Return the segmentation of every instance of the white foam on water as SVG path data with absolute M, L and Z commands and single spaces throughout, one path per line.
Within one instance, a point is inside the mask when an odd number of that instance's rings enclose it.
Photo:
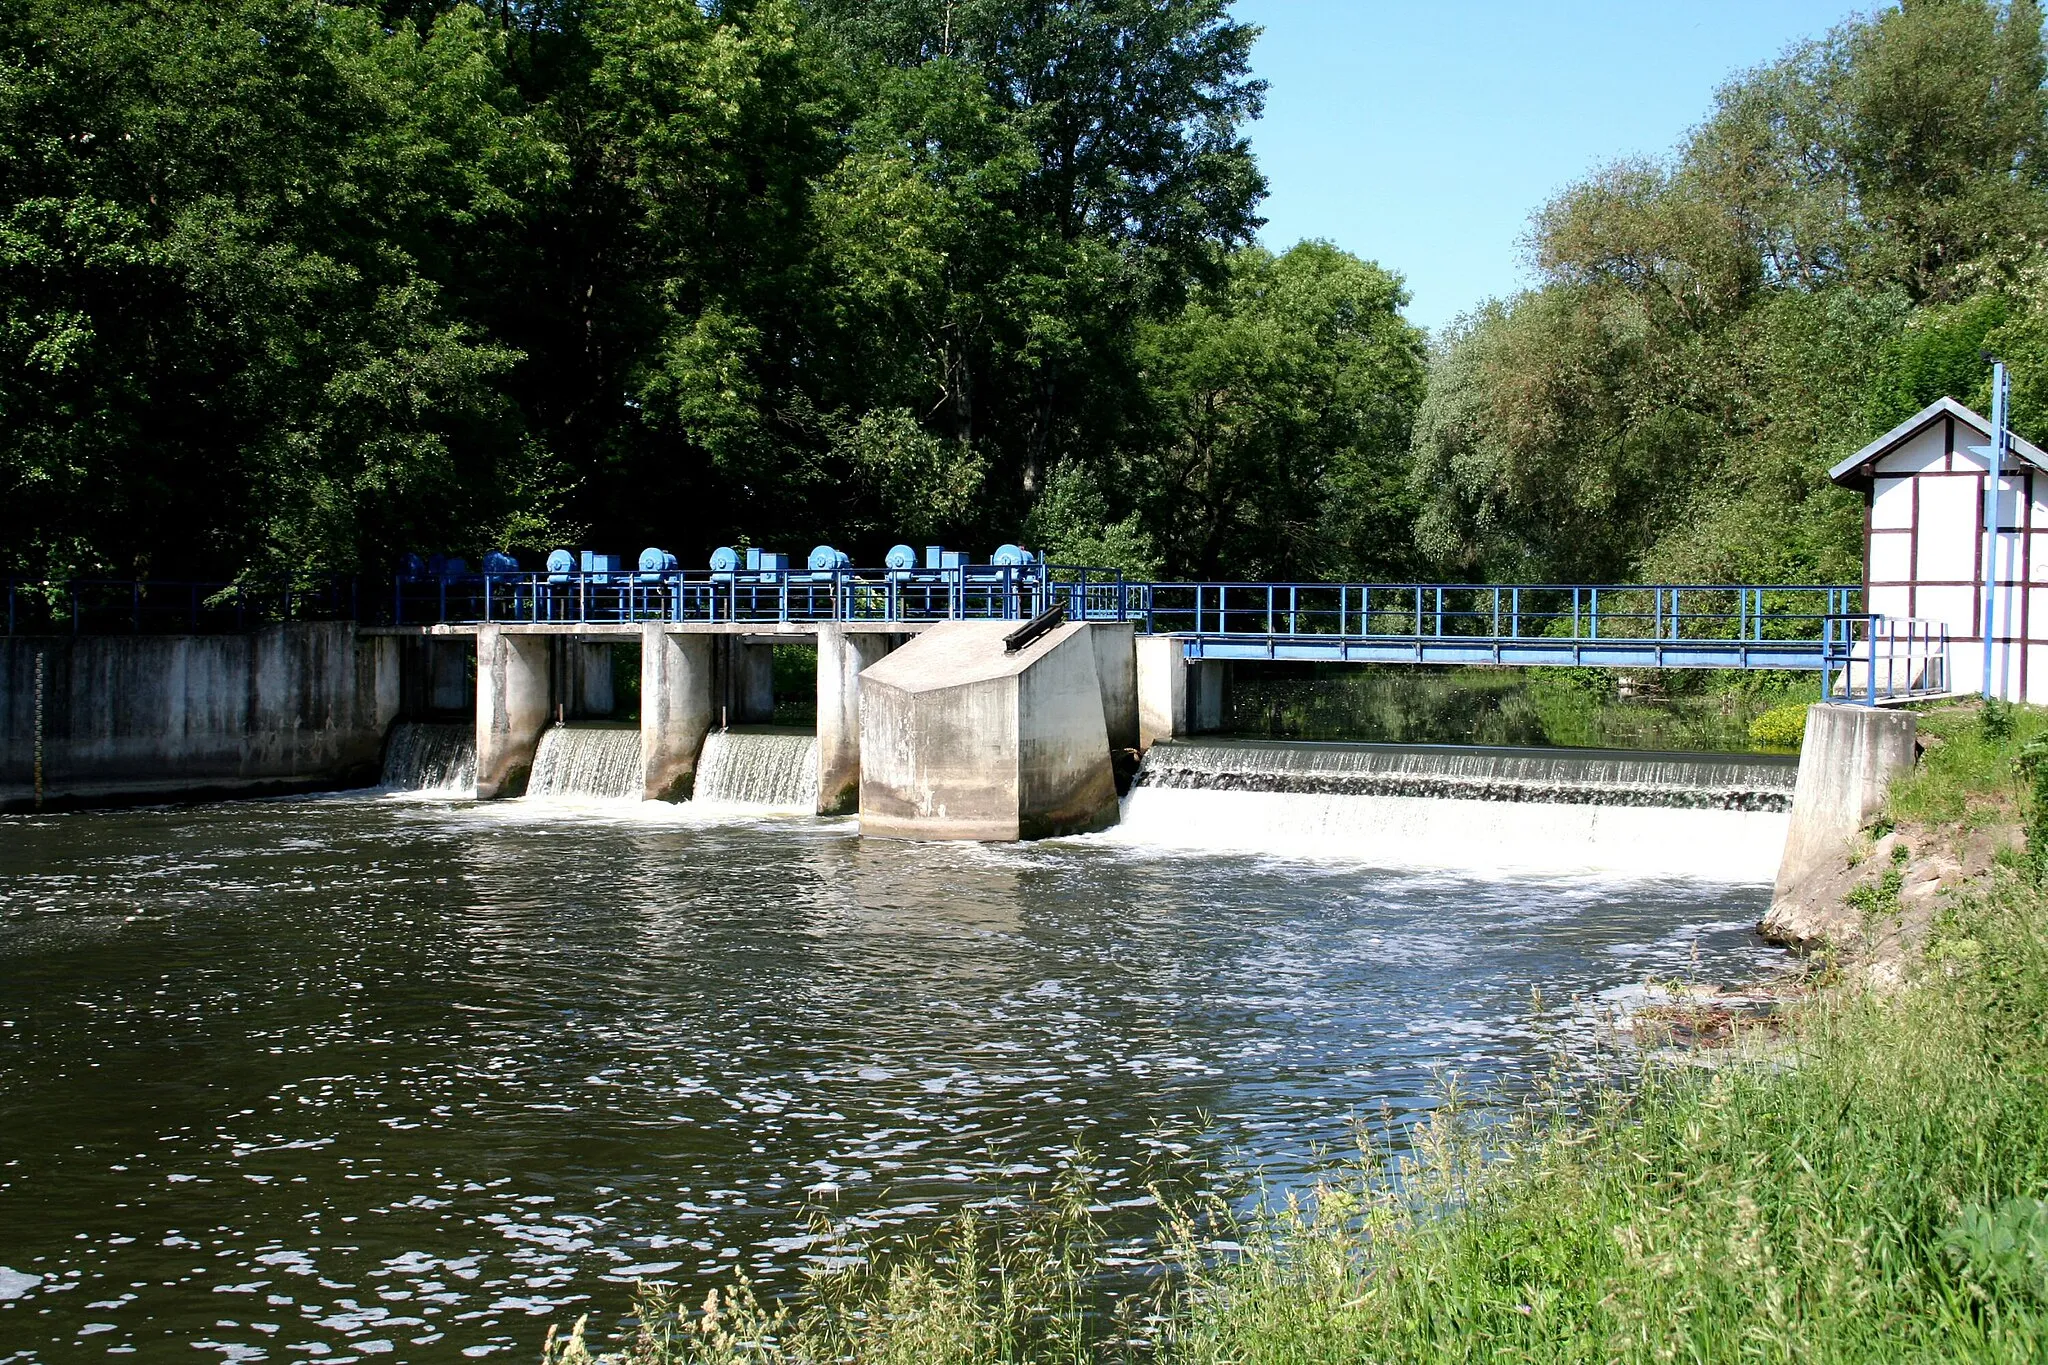
M 742 808 L 754 814 L 763 809 L 807 813 L 816 812 L 818 795 L 818 746 L 815 734 L 768 731 L 719 731 L 707 736 L 698 760 L 692 804 L 708 810 L 719 807 Z
M 638 727 L 556 725 L 542 733 L 525 795 L 531 801 L 640 801 L 644 794 L 644 771 Z
M 1673 877 L 1729 883 L 1767 883 L 1774 879 L 1791 817 L 1783 812 L 1425 797 L 1202 789 L 1138 786 L 1125 798 L 1121 823 L 1098 838 L 1106 842 L 1134 846 L 1350 861 L 1407 870 L 1532 874 L 1599 873 L 1636 877 Z

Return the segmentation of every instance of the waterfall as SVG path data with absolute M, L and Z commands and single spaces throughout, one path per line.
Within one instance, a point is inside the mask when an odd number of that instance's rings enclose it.
M 401 722 L 393 726 L 387 741 L 380 784 L 388 790 L 429 792 L 468 797 L 475 793 L 477 762 L 474 725 Z
M 1797 766 L 1786 760 L 1735 755 L 1672 755 L 1626 752 L 1196 740 L 1159 742 L 1142 762 L 1113 838 L 1126 843 L 1352 859 L 1391 867 L 1549 873 L 1592 871 L 1747 882 L 1769 881 L 1775 874 L 1787 827 Z
M 1784 812 L 1790 809 L 1797 763 L 1774 757 L 1589 750 L 1484 748 L 1456 746 L 1223 741 L 1167 741 L 1152 748 L 1134 781 L 1134 786 L 1330 795 L 1375 795 L 1592 805 Z
M 527 798 L 562 800 L 627 799 L 639 801 L 644 795 L 644 775 L 639 728 L 628 726 L 591 725 L 556 725 L 546 730 L 540 741 L 526 790 Z
M 711 733 L 706 739 L 696 769 L 694 797 L 697 802 L 740 804 L 807 812 L 816 811 L 818 794 L 818 748 L 815 734 L 783 731 L 735 730 Z

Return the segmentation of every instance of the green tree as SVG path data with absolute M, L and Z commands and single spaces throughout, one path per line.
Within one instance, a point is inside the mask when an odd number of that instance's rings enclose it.
M 1407 297 L 1395 277 L 1324 242 L 1305 242 L 1278 256 L 1255 247 L 1233 253 L 1226 282 L 1192 300 L 1175 318 L 1144 325 L 1138 342 L 1146 415 L 1132 434 L 1127 463 L 1168 574 L 1280 576 L 1384 575 L 1404 569 L 1412 553 L 1407 531 L 1412 514 L 1405 476 L 1410 424 L 1424 377 L 1422 336 L 1399 315 Z
M 546 523 L 554 477 L 504 388 L 517 355 L 450 310 L 441 284 L 516 225 L 521 199 L 555 174 L 558 158 L 499 76 L 498 38 L 474 10 L 449 14 L 428 32 L 298 0 L 200 0 L 173 7 L 28 0 L 0 11 L 0 544 L 12 570 L 174 575 L 380 566 L 415 544 L 473 549 L 518 538 Z
M 2031 0 L 1914 0 L 1849 24 L 1724 87 L 1709 118 L 1668 164 L 1623 163 L 1566 189 L 1533 220 L 1530 244 L 1541 286 L 1476 314 L 1442 340 L 1416 427 L 1413 472 L 1419 548 L 1443 570 L 1476 575 L 1561 578 L 1846 578 L 1861 571 L 1857 503 L 1826 482 L 1832 462 L 1942 393 L 1980 402 L 1989 368 L 1980 347 L 2009 348 L 2029 421 L 2040 410 L 2034 293 L 2048 239 L 2041 11 Z

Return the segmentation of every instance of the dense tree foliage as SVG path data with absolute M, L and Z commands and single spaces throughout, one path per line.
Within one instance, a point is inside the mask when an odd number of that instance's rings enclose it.
M 1397 276 L 1319 242 L 1276 253 L 1253 244 L 1263 184 L 1244 137 L 1264 95 L 1248 64 L 1255 31 L 1207 0 L 0 0 L 0 572 L 227 576 L 386 569 L 405 550 L 670 545 L 692 562 L 712 542 L 841 543 L 870 558 L 895 539 L 988 545 L 1024 534 L 1063 558 L 1167 575 L 1721 579 L 1854 578 L 1859 507 L 1824 479 L 1829 463 L 1941 393 L 1985 406 L 1990 351 L 2013 364 L 2017 428 L 2048 439 L 2048 101 L 2036 0 L 1905 0 L 1733 80 L 1669 162 L 1624 162 L 1569 187 L 1535 217 L 1528 244 L 1539 285 L 1460 320 L 1426 354 Z
M 575 535 L 609 546 L 846 540 L 874 554 L 894 538 L 1012 539 L 1041 501 L 1056 524 L 1081 503 L 1148 520 L 1105 553 L 1217 565 L 1249 537 L 1296 543 L 1303 512 L 1264 504 L 1258 478 L 1321 479 L 1355 502 L 1394 488 L 1381 465 L 1405 444 L 1417 366 L 1391 278 L 1326 248 L 1299 270 L 1247 250 L 1264 186 L 1242 137 L 1264 89 L 1246 73 L 1253 32 L 1215 0 L 398 0 L 5 0 L 0 12 L 0 566 L 16 572 L 170 575 L 382 569 L 406 549 L 532 547 Z M 1328 341 L 1342 352 L 1260 359 L 1257 431 L 1235 440 L 1226 469 L 1182 479 L 1173 496 L 1204 510 L 1201 533 L 1160 533 L 1185 508 L 1136 484 L 1194 448 L 1190 413 L 1207 327 L 1251 331 L 1259 279 L 1326 310 L 1314 323 L 1264 314 L 1295 349 Z M 1261 545 L 1247 563 L 1298 563 L 1300 552 Z M 1337 525 L 1333 545 L 1373 539 Z M 1070 491 L 1047 500 L 1055 465 Z
M 1908 0 L 1733 81 L 1669 165 L 1622 163 L 1569 188 L 1536 217 L 1529 245 L 1541 287 L 1473 314 L 1439 342 L 1414 437 L 1419 546 L 1441 570 L 1500 578 L 1658 578 L 1664 581 L 1850 579 L 1860 576 L 1860 506 L 1824 478 L 1831 463 L 1943 393 L 1988 410 L 1988 348 L 2015 366 L 2015 427 L 2048 437 L 2048 125 L 2040 10 L 2031 0 Z

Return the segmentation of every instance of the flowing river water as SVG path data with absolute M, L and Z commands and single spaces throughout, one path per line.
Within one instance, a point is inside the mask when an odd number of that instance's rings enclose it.
M 927 1225 L 950 1209 L 1044 1185 L 1078 1142 L 1105 1172 L 1112 1200 L 1162 1151 L 1288 1184 L 1347 1141 L 1353 1114 L 1396 1125 L 1435 1104 L 1451 1073 L 1463 1091 L 1515 1094 L 1591 1033 L 1598 1012 L 1649 976 L 1749 977 L 1777 959 L 1750 931 L 1768 897 L 1757 883 L 1385 870 L 1368 858 L 1201 853 L 1125 835 L 989 847 L 862 841 L 851 823 L 622 802 L 584 805 L 357 796 L 0 819 L 0 1363 L 105 1358 L 436 1362 L 534 1354 L 547 1323 L 590 1310 L 603 1333 L 615 1330 L 642 1275 L 705 1289 L 742 1269 L 772 1290 L 863 1238 Z

